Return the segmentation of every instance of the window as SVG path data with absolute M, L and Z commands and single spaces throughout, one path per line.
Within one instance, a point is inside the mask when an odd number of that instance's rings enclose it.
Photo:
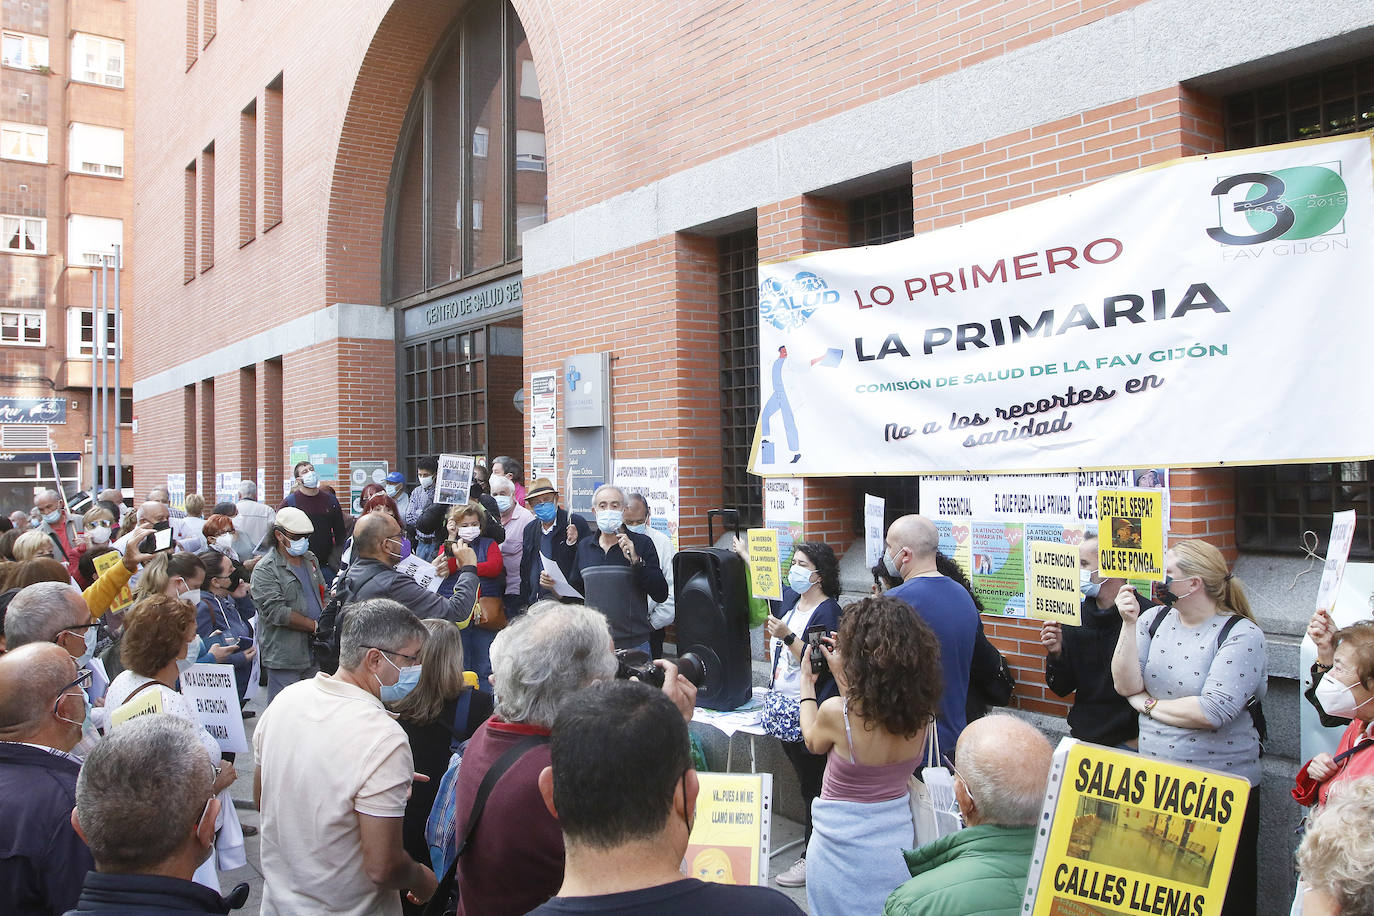
M 762 523 L 763 494 L 760 478 L 748 474 L 748 460 L 760 407 L 757 277 L 757 230 L 750 228 L 721 237 L 718 243 L 718 274 L 722 448 L 722 493 L 724 507 L 738 508 L 742 526 L 753 527 Z
M 490 135 L 488 128 L 480 126 L 473 129 L 472 149 L 473 147 L 472 155 L 476 158 L 488 158 L 489 139 Z
M 108 264 L 113 267 L 116 247 L 123 245 L 123 225 L 121 219 L 73 215 L 68 218 L 68 262 L 70 266 L 101 267 L 104 258 L 109 258 Z
M 14 122 L 4 122 L 0 127 L 0 157 L 17 160 L 43 163 L 47 163 L 47 129 L 44 127 Z
M 76 32 L 72 41 L 71 78 L 77 81 L 123 89 L 124 84 L 124 45 L 122 41 Z
M 214 198 L 215 176 L 215 146 L 213 142 L 202 151 L 199 174 L 200 178 L 200 269 L 202 273 L 214 266 Z
M 46 219 L 4 215 L 0 219 L 3 229 L 4 250 L 10 252 L 41 255 L 46 253 Z
M 0 310 L 0 345 L 41 346 L 45 345 L 45 314 L 39 310 L 7 310 Z
M 281 222 L 283 217 L 282 201 L 283 189 L 282 161 L 283 157 L 283 75 L 279 75 L 265 88 L 264 101 L 262 217 L 264 233 Z
M 1304 75 L 1232 95 L 1225 100 L 1226 144 L 1228 149 L 1238 149 L 1354 132 L 1374 127 L 1374 58 L 1366 58 L 1356 62 Z
M 68 308 L 67 313 L 67 358 L 72 359 L 92 359 L 94 341 L 96 340 L 95 329 L 98 322 L 104 329 L 106 356 L 117 355 L 119 343 L 117 338 L 113 309 L 107 310 L 103 316 L 99 316 L 89 308 Z M 131 417 L 133 413 L 125 412 L 123 417 Z M 121 320 L 119 331 L 123 329 Z
M 18 32 L 6 31 L 3 34 L 3 66 L 21 69 L 34 69 L 48 66 L 49 62 L 48 38 Z
M 516 169 L 524 171 L 544 171 L 546 158 L 545 135 L 540 132 L 524 130 L 516 130 Z
M 73 123 L 70 130 L 69 147 L 69 168 L 72 172 L 118 178 L 123 176 L 124 156 L 124 133 L 121 129 L 77 123 Z
M 196 278 L 197 186 L 197 163 L 193 159 L 184 169 L 184 207 L 183 230 L 183 282 L 188 283 Z
M 255 99 L 243 109 L 240 116 L 239 173 L 239 243 L 241 247 L 254 239 L 256 231 L 256 206 L 257 184 L 256 176 L 257 158 L 257 104 Z
M 537 100 L 541 99 L 535 66 L 533 60 L 522 60 L 521 64 L 520 87 L 520 97 L 528 99 Z

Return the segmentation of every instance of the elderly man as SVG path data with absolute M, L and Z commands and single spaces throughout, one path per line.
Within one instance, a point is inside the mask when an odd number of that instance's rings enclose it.
M 257 483 L 249 478 L 240 481 L 237 492 L 236 513 L 234 521 L 236 531 L 252 548 L 246 554 L 236 546 L 242 560 L 247 561 L 254 553 L 258 553 L 265 549 L 263 545 L 275 522 L 275 511 L 258 500 Z
M 401 557 L 401 527 L 389 512 L 375 511 L 366 514 L 355 524 L 352 553 L 354 559 L 344 572 L 342 584 L 337 587 L 346 604 L 371 598 L 386 598 L 399 602 L 421 618 L 442 618 L 466 628 L 475 603 L 479 582 L 476 572 L 476 556 L 467 545 L 458 546 L 457 559 L 459 570 L 453 593 L 446 598 L 428 590 L 410 576 L 395 569 Z
M 149 715 L 132 719 L 101 741 L 86 760 L 76 786 L 76 806 L 70 821 L 89 846 L 97 869 L 86 876 L 79 903 L 68 916 L 124 916 L 131 913 L 225 913 L 247 901 L 248 884 L 239 884 L 227 898 L 191 880 L 196 868 L 212 854 L 220 802 L 212 790 L 216 772 L 195 726 L 173 715 Z
M 17 593 L 9 605 L 5 619 L 6 645 L 10 651 L 31 643 L 57 643 L 83 668 L 89 660 L 96 643 L 96 623 L 82 594 L 68 583 L 40 582 L 26 587 Z
M 1016 916 L 1020 911 L 1052 759 L 1052 746 L 1038 730 L 1013 716 L 1001 714 L 986 717 L 968 726 L 959 740 L 954 792 L 967 828 L 904 854 L 913 877 L 889 896 L 883 916 L 942 916 L 953 913 L 974 913 Z
M 422 904 L 435 892 L 434 872 L 411 859 L 402 846 L 402 826 L 413 773 L 413 758 L 406 732 L 389 715 L 383 702 L 409 672 L 418 676 L 419 658 L 429 632 L 417 617 L 396 601 L 380 599 L 352 604 L 343 616 L 339 671 L 287 687 L 264 713 L 253 738 L 257 766 L 253 791 L 262 815 L 262 868 L 265 881 L 262 914 L 313 914 L 400 914 L 402 905 L 397 890 L 408 891 L 412 903 Z
M 524 533 L 527 526 L 536 519 L 531 511 L 519 503 L 515 497 L 515 485 L 509 477 L 493 473 L 490 478 L 491 495 L 497 506 L 500 521 L 505 531 L 505 539 L 500 545 L 505 571 L 505 590 L 503 598 L 507 620 L 513 619 L 525 610 L 521 595 L 521 567 L 525 543 Z
M 35 642 L 0 656 L 0 912 L 11 914 L 61 913 L 75 905 L 82 880 L 93 864 L 89 850 L 71 827 L 70 813 L 75 800 L 80 760 L 70 754 L 81 739 L 87 709 L 81 675 L 69 653 L 55 645 Z M 89 684 L 90 671 L 83 678 Z
M 496 714 L 479 728 L 468 744 L 458 776 L 456 837 L 470 835 L 468 847 L 457 863 L 460 916 L 521 916 L 555 895 L 564 877 L 564 846 L 558 822 L 545 805 L 539 788 L 540 772 L 551 763 L 547 738 L 564 700 L 592 682 L 612 678 L 617 669 L 606 618 L 586 606 L 545 601 L 537 603 L 498 634 L 491 648 Z M 686 719 L 690 719 L 697 689 L 670 662 L 658 662 L 665 674 L 663 689 Z M 478 791 L 490 771 L 501 765 L 506 772 L 493 786 L 474 830 L 468 823 Z
M 67 508 L 61 497 L 55 490 L 47 489 L 38 492 L 33 505 L 43 519 L 39 529 L 43 531 L 53 543 L 53 557 L 68 567 L 69 571 L 74 573 L 84 547 L 78 536 L 78 527 L 75 521 L 68 516 Z
M 649 601 L 649 622 L 653 629 L 650 639 L 652 656 L 661 658 L 666 628 L 675 618 L 675 604 L 673 592 L 673 561 L 674 553 L 671 540 L 667 534 L 653 527 L 650 522 L 651 509 L 644 495 L 630 492 L 625 498 L 624 523 L 629 532 L 646 535 L 653 541 L 668 588 L 668 597 L 662 601 Z
M 170 496 L 168 488 L 164 486 L 156 487 L 149 491 L 147 499 L 151 502 L 156 502 L 160 503 L 167 508 L 170 518 L 177 519 L 181 519 L 186 517 L 185 511 L 172 506 L 170 500 Z
M 558 505 L 559 494 L 547 477 L 534 480 L 527 494 L 527 503 L 536 521 L 524 528 L 521 558 L 521 605 L 528 606 L 544 598 L 555 598 L 553 581 L 544 570 L 542 559 L 546 557 L 557 563 L 565 578 L 570 575 L 576 558 L 576 544 L 588 535 L 587 525 L 580 515 L 570 513 Z
M 167 504 L 158 500 L 151 499 L 139 505 L 136 515 L 136 521 L 139 526 L 145 526 L 155 531 L 164 531 L 173 527 L 170 521 L 170 510 Z M 110 545 L 122 555 L 135 535 L 131 532 L 122 536 Z M 140 540 L 147 535 L 147 531 L 139 536 Z
M 940 745 L 946 750 L 954 748 L 967 721 L 966 704 L 975 644 L 981 624 L 977 609 L 969 593 L 956 582 L 937 571 L 938 530 L 930 520 L 920 515 L 905 515 L 894 521 L 887 531 L 883 563 L 888 574 L 903 581 L 886 594 L 906 602 L 933 630 L 939 641 L 943 684 L 937 722 Z
M 310 676 L 315 671 L 309 640 L 317 631 L 324 606 L 324 583 L 318 562 L 309 549 L 312 523 L 302 510 L 287 506 L 277 512 L 268 552 L 251 573 L 251 587 L 258 613 L 258 631 L 261 669 L 267 674 L 268 704 L 288 686 Z
M 569 583 L 584 594 L 588 604 L 604 613 L 609 621 L 616 648 L 636 649 L 649 654 L 652 628 L 649 619 L 649 603 L 666 601 L 668 588 L 654 543 L 647 535 L 631 532 L 624 524 L 625 496 L 619 487 L 604 484 L 592 494 L 597 528 L 596 537 L 568 539 L 569 545 L 576 543 L 575 560 Z

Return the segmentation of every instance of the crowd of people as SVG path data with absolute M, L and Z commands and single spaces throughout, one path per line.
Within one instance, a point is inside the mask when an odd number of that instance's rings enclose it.
M 308 461 L 296 465 L 291 493 L 274 509 L 244 480 L 235 501 L 210 506 L 194 493 L 176 508 L 162 487 L 131 508 L 117 490 L 70 498 L 46 489 L 0 525 L 0 913 L 226 913 L 246 899 L 246 885 L 224 892 L 219 875 L 244 863 L 244 837 L 230 789 L 248 777 L 260 819 L 264 914 L 434 914 L 800 912 L 777 890 L 709 884 L 681 873 L 700 788 L 688 733 L 698 687 L 663 656 L 664 630 L 674 622 L 672 542 L 652 526 L 645 497 L 603 485 L 586 513 L 570 512 L 549 479 L 523 480 L 519 460 L 503 456 L 478 469 L 466 502 L 435 501 L 436 460 L 421 459 L 415 488 L 395 471 L 347 511 Z M 797 542 L 782 595 L 764 621 L 770 675 L 763 725 L 781 744 L 799 782 L 805 810 L 804 852 L 775 882 L 805 889 L 811 914 L 1019 913 L 1053 756 L 1048 738 L 1015 715 L 984 713 L 1003 671 L 965 574 L 940 551 L 936 525 L 914 514 L 889 526 L 871 597 L 842 602 L 835 547 L 816 540 Z M 1258 786 L 1266 679 L 1265 637 L 1220 550 L 1200 540 L 1176 541 L 1165 555 L 1165 580 L 1149 596 L 1099 572 L 1094 539 L 1080 546 L 1081 626 L 1043 625 L 1046 686 L 1075 700 L 1067 722 L 1074 738 L 1235 775 Z M 1370 621 L 1339 630 L 1321 613 L 1308 629 L 1319 650 L 1309 697 L 1327 725 L 1347 726 L 1338 751 L 1309 760 L 1298 779 L 1314 812 L 1300 851 L 1302 913 L 1374 914 L 1374 848 L 1361 839 L 1374 797 L 1374 630 Z M 246 719 L 262 693 L 249 775 L 202 725 L 181 681 L 193 664 L 225 665 Z M 910 804 L 913 773 L 948 766 L 963 828 L 918 847 Z M 1247 804 L 1223 913 L 1256 913 L 1258 802 Z M 617 651 L 647 652 L 663 672 L 662 687 L 618 679 Z

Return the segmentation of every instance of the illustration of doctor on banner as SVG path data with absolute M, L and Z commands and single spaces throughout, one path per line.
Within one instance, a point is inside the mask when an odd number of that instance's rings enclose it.
M 801 448 L 793 403 L 789 395 L 789 386 L 794 393 L 805 385 L 804 377 L 815 366 L 833 367 L 839 364 L 844 351 L 834 348 L 825 348 L 818 357 L 809 358 L 789 352 L 787 343 L 778 345 L 770 370 L 771 389 L 760 416 L 760 465 L 795 464 L 801 459 Z M 760 320 L 785 333 L 796 349 L 803 342 L 802 335 L 789 333 L 800 330 L 822 305 L 835 306 L 839 301 L 839 293 L 827 288 L 826 282 L 811 272 L 801 271 L 787 282 L 769 277 L 760 286 Z M 786 446 L 792 456 L 786 462 L 780 461 L 772 422 L 780 413 Z

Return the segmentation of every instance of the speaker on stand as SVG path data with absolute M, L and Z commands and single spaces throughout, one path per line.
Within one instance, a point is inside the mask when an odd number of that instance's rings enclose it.
M 705 676 L 697 694 L 697 706 L 716 710 L 733 710 L 752 699 L 752 671 L 749 640 L 749 599 L 747 569 L 744 560 L 732 550 L 709 546 L 704 548 L 682 548 L 673 559 L 677 646 L 678 656 L 694 653 L 703 663 Z M 720 515 L 725 522 L 732 521 L 738 534 L 738 511 L 713 509 L 708 512 L 708 543 L 714 544 L 714 519 Z

